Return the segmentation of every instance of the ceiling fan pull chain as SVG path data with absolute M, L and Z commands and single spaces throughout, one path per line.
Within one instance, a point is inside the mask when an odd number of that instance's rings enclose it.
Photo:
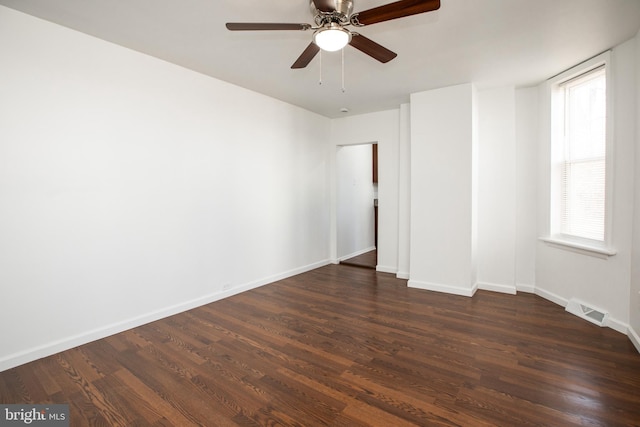
M 341 53 L 342 57 L 342 92 L 345 93 L 345 59 L 344 48 L 343 48 Z
M 319 76 L 319 85 L 322 85 L 322 52 L 320 49 L 319 56 L 319 69 L 320 67 Z

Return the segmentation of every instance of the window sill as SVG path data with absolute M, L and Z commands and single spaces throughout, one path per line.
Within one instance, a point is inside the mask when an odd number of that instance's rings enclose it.
M 606 259 L 617 254 L 616 250 L 608 247 L 597 245 L 591 245 L 587 243 L 578 242 L 550 237 L 540 238 L 540 240 L 553 247 L 578 253 L 603 259 Z

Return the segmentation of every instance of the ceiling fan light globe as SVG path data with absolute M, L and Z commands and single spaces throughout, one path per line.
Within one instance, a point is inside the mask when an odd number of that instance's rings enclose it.
M 347 31 L 341 28 L 328 28 L 326 29 L 322 29 L 316 32 L 314 36 L 314 41 L 318 47 L 326 51 L 337 51 L 345 47 L 350 42 L 351 34 Z

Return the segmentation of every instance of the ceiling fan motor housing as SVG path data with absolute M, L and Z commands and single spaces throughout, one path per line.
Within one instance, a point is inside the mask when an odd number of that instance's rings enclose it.
M 323 0 L 321 10 L 317 7 L 313 0 L 310 0 L 310 8 L 313 15 L 321 21 L 330 22 L 348 22 L 348 19 L 353 10 L 353 0 Z

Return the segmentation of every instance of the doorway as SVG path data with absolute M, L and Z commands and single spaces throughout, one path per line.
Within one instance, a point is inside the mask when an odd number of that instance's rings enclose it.
M 378 227 L 377 220 L 378 174 L 377 143 L 368 143 L 359 145 L 339 146 L 337 152 L 337 254 L 341 264 L 375 269 L 377 265 L 377 233 Z

